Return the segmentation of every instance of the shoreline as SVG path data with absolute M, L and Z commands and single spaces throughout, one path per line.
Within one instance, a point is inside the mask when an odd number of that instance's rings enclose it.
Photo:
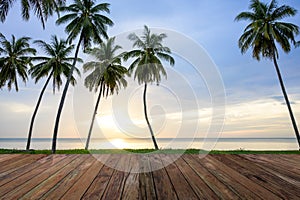
M 243 150 L 239 149 L 235 150 L 217 150 L 207 151 L 199 149 L 163 149 L 159 150 L 151 149 L 93 149 L 89 150 L 79 149 L 59 149 L 61 150 L 56 150 L 56 154 L 300 154 L 300 150 Z M 0 154 L 51 154 L 51 150 L 34 149 L 28 150 L 30 151 L 15 149 L 0 149 Z

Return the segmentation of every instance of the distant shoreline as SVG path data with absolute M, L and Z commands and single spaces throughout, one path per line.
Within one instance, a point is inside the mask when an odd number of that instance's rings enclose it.
M 156 138 L 160 149 L 193 149 L 216 150 L 220 150 L 224 151 L 229 150 L 249 150 L 270 151 L 274 150 L 278 151 L 293 150 L 298 150 L 296 138 Z M 96 139 L 92 138 L 90 142 L 90 149 L 153 149 L 153 144 L 151 138 L 128 138 L 130 139 L 114 138 Z M 85 145 L 85 138 L 59 138 L 57 144 L 57 149 L 84 149 Z M 0 138 L 0 149 L 13 149 L 24 150 L 27 142 L 27 138 Z M 33 138 L 30 148 L 32 149 L 45 150 L 51 150 L 52 138 Z
M 226 140 L 231 140 L 244 139 L 257 140 L 255 139 L 264 140 L 268 140 L 273 139 L 277 140 L 282 139 L 297 139 L 293 137 L 274 137 L 270 138 L 264 137 L 227 137 L 213 138 L 205 137 L 187 138 L 161 138 L 157 137 L 156 139 L 161 140 L 166 140 L 181 139 L 194 140 L 192 139 L 201 140 L 209 139 L 213 140 L 217 139 Z M 118 139 L 126 139 L 143 140 L 152 139 L 150 138 L 107 138 L 103 137 L 105 138 L 91 138 L 94 140 L 101 140 L 105 139 L 109 140 Z M 86 140 L 86 138 L 58 138 L 58 140 Z M 0 140 L 22 140 L 26 139 L 27 141 L 27 138 L 0 138 Z M 52 140 L 52 138 L 32 138 L 32 140 Z
M 153 149 L 101 149 L 93 150 L 95 149 L 90 150 L 78 149 L 65 149 L 63 150 L 58 150 L 57 149 L 56 154 L 145 154 L 149 153 L 162 154 L 300 154 L 300 150 L 277 150 L 279 151 L 273 150 L 265 150 L 267 151 L 261 150 L 216 150 L 208 151 L 197 149 L 164 149 L 156 151 Z M 0 154 L 51 154 L 51 150 L 29 150 L 29 151 L 13 149 L 0 149 Z

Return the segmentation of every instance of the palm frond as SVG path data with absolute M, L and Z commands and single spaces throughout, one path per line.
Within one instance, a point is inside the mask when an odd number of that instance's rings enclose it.
M 288 53 L 291 49 L 290 41 L 295 45 L 295 37 L 299 32 L 299 27 L 291 23 L 282 22 L 278 21 L 286 17 L 294 16 L 297 11 L 293 8 L 289 6 L 285 5 L 278 7 L 277 0 L 272 0 L 270 4 L 266 4 L 258 0 L 251 0 L 250 7 L 251 12 L 243 12 L 239 14 L 236 18 L 237 21 L 244 20 L 248 20 L 251 22 L 246 27 L 243 34 L 239 39 L 239 47 L 244 54 L 248 49 L 252 48 L 252 54 L 255 59 L 259 60 L 261 56 L 266 58 L 273 59 L 274 57 L 278 58 L 278 51 L 276 46 L 276 42 L 280 45 L 284 52 Z
M 168 62 L 173 66 L 175 62 L 174 58 L 170 55 L 172 51 L 167 47 L 163 46 L 162 41 L 168 36 L 164 33 L 158 34 L 153 34 L 149 28 L 145 24 L 143 34 L 140 36 L 138 36 L 134 33 L 129 34 L 128 39 L 133 41 L 133 47 L 138 48 L 123 54 L 123 58 L 126 62 L 130 58 L 135 58 L 131 64 L 128 69 L 130 75 L 134 72 L 134 77 L 138 82 L 140 84 L 156 82 L 158 85 L 161 80 L 162 75 L 166 78 L 166 72 L 160 60 L 161 59 Z
M 84 52 L 90 47 L 92 42 L 99 44 L 103 42 L 103 38 L 108 38 L 107 31 L 107 27 L 113 25 L 113 22 L 107 17 L 101 14 L 101 12 L 109 13 L 110 12 L 109 8 L 109 4 L 105 3 L 100 4 L 96 5 L 94 1 L 86 0 L 82 1 L 76 0 L 70 6 L 61 8 L 60 10 L 69 13 L 64 16 L 60 17 L 56 22 L 58 25 L 64 23 L 70 23 L 65 27 L 65 32 L 68 33 L 68 37 L 67 41 L 71 44 L 73 40 L 79 36 L 81 44 L 83 48 Z
M 10 8 L 11 8 L 15 0 L 2 0 L 0 3 L 0 21 L 3 22 L 6 20 L 6 17 Z
M 93 56 L 97 60 L 88 62 L 83 65 L 84 71 L 85 72 L 91 71 L 91 73 L 86 77 L 85 81 L 85 85 L 91 92 L 94 88 L 95 93 L 102 86 L 102 91 L 101 95 L 106 98 L 110 94 L 114 94 L 114 92 L 118 92 L 122 87 L 126 87 L 125 81 L 124 77 L 127 73 L 127 69 L 121 65 L 121 60 L 120 55 L 115 55 L 115 51 L 123 47 L 114 44 L 115 38 L 109 38 L 107 41 L 101 44 L 97 47 L 88 50 L 87 53 Z
M 291 17 L 296 15 L 297 11 L 297 10 L 289 6 L 285 5 L 284 5 L 280 7 L 275 9 L 274 11 L 271 15 L 271 19 L 275 20 L 277 20 L 275 21 L 280 20 L 286 17 Z
M 28 78 L 27 73 L 27 67 L 31 64 L 32 59 L 31 55 L 34 55 L 37 51 L 33 48 L 31 48 L 29 43 L 30 39 L 29 37 L 22 37 L 18 39 L 13 35 L 11 41 L 9 41 L 1 34 L 0 41 L 0 52 L 2 56 L 0 59 L 1 68 L 0 66 L 0 87 L 7 85 L 8 90 L 11 90 L 13 86 L 17 92 L 19 90 L 18 83 L 17 79 L 20 78 L 25 84 Z

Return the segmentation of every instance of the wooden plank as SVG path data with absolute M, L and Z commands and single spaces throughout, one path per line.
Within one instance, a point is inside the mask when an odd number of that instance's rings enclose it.
M 33 155 L 29 156 L 32 158 L 29 160 L 23 160 L 24 164 L 18 167 L 14 168 L 13 168 L 4 172 L 0 173 L 0 186 L 22 175 L 30 170 L 32 170 L 36 167 L 41 164 L 40 161 L 43 160 L 47 161 L 47 155 L 43 154 L 38 154 L 40 155 Z
M 12 159 L 16 157 L 20 156 L 20 154 L 0 154 L 0 164 L 1 166 L 3 161 L 4 163 L 4 161 Z
M 260 164 L 260 166 L 264 167 L 265 170 L 275 175 L 288 182 L 292 185 L 295 185 L 297 188 L 297 185 L 300 185 L 300 177 L 298 173 L 294 173 L 288 170 L 290 169 L 287 167 L 282 168 L 279 163 L 277 164 L 268 162 L 267 159 L 263 159 L 259 157 L 256 157 L 256 155 L 243 155 L 243 157 L 247 158 L 247 159 Z
M 176 192 L 175 193 L 174 188 L 166 171 L 159 155 L 157 154 L 150 154 L 149 157 L 150 165 L 152 170 L 152 174 L 156 192 L 157 198 L 158 199 L 178 199 Z
M 66 191 L 66 192 L 61 198 L 62 200 L 75 199 L 80 199 L 84 194 L 87 190 L 104 165 L 100 160 L 102 161 L 106 161 L 110 156 L 109 154 L 105 154 L 103 155 L 93 155 L 96 159 L 96 160 L 89 169 L 87 169 L 85 173 L 78 179 L 78 181 L 73 184 L 70 189 Z
M 32 156 L 30 155 L 21 155 L 20 153 L 20 155 L 4 161 L 2 163 L 1 161 L 0 169 L 0 173 L 4 172 L 8 170 L 10 170 L 19 166 L 23 164 L 21 163 L 24 163 L 24 161 L 32 159 Z
M 242 175 L 238 172 L 234 170 L 229 166 L 219 161 L 212 155 L 208 155 L 203 159 L 201 160 L 203 165 L 225 184 L 237 193 L 241 198 L 246 199 L 262 199 L 260 195 L 263 195 L 264 190 L 265 189 L 248 179 L 244 176 Z
M 135 154 L 131 154 L 130 163 L 130 174 L 129 172 L 125 178 L 124 185 L 122 193 L 122 199 L 127 200 L 138 200 L 139 198 L 139 172 L 139 162 L 140 156 Z
M 292 164 L 298 169 L 300 169 L 300 154 L 279 154 L 275 156 L 274 155 L 275 160 L 277 158 L 281 160 L 285 160 L 286 162 L 283 163 Z M 268 155 L 268 157 L 272 157 L 271 158 L 273 157 L 272 155 Z
M 274 165 L 290 172 L 293 174 L 300 174 L 300 157 L 298 156 L 299 158 L 298 163 L 296 159 L 295 161 L 296 155 L 295 155 L 293 159 L 289 158 L 284 155 L 279 154 L 273 155 L 268 154 L 265 154 L 261 155 L 251 155 L 257 159 L 263 161 L 263 163 L 271 163 Z
M 256 163 L 249 160 L 248 160 L 242 156 L 232 155 L 217 155 L 219 156 L 215 156 L 218 160 L 222 160 L 222 162 L 227 163 L 232 163 L 231 167 L 253 181 L 264 187 L 282 199 L 292 199 L 295 197 L 295 193 L 294 192 L 297 192 L 296 188 L 294 187 L 290 187 L 290 183 L 289 183 L 275 175 L 267 171 L 262 167 Z M 294 191 L 293 193 L 289 191 Z M 284 188 L 282 187 L 284 184 Z
M 146 154 L 142 154 L 144 155 L 139 155 L 139 166 L 140 170 L 139 179 L 139 187 L 140 185 L 139 194 L 139 199 L 157 199 L 156 194 L 155 188 L 151 171 L 151 169 L 149 160 L 149 156 Z
M 198 175 L 218 196 L 221 199 L 239 199 L 238 195 L 228 187 L 224 184 L 212 174 L 202 165 L 201 164 L 201 160 L 198 155 L 183 155 L 182 157 L 189 165 Z
M 190 199 L 190 200 L 194 199 L 198 199 L 197 195 L 195 193 L 188 182 L 187 181 L 184 177 L 183 175 L 174 162 L 176 161 L 175 159 L 171 159 L 170 156 L 163 154 L 160 155 L 160 156 L 163 163 L 166 167 L 165 168 L 168 174 L 176 192 L 178 197 L 178 199 Z
M 178 158 L 175 162 L 175 163 L 180 170 L 182 174 L 183 174 L 187 181 L 191 186 L 194 192 L 197 194 L 198 198 L 203 199 L 218 199 L 218 197 L 216 193 L 209 187 L 207 185 L 189 165 L 189 164 L 185 162 L 186 161 L 181 158 Z M 175 157 L 172 155 L 169 156 L 173 157 L 171 156 Z
M 53 187 L 58 187 L 60 186 L 60 182 L 73 171 L 83 162 L 91 155 L 86 154 L 88 155 L 82 155 L 78 157 L 71 162 L 67 165 L 60 169 L 52 175 L 49 177 L 25 194 L 19 199 L 44 199 L 44 195 L 50 191 L 51 191 Z M 63 189 L 65 188 L 61 188 L 61 192 Z
M 296 165 L 298 169 L 299 167 L 300 169 L 300 154 L 281 154 L 277 156 L 281 159 L 283 158 L 286 159 L 288 163 L 292 163 Z
M 121 199 L 123 189 L 125 180 L 125 177 L 129 174 L 128 171 L 130 171 L 130 155 L 123 154 L 125 155 L 121 155 L 120 160 L 119 160 L 111 177 L 104 193 L 101 199 L 105 199 L 109 200 L 114 199 Z
M 267 196 L 273 199 L 285 199 L 289 197 L 289 199 L 293 199 L 294 195 L 287 193 L 282 187 L 284 180 L 283 180 L 276 176 L 270 173 L 268 173 L 263 169 L 255 164 L 254 162 L 248 161 L 239 156 L 235 155 L 215 155 L 214 158 L 215 158 L 229 166 L 243 175 L 254 182 L 265 188 L 272 193 L 269 193 L 264 196 Z
M 215 177 L 225 185 L 232 191 L 240 197 L 238 198 L 245 199 L 255 199 L 255 196 L 251 196 L 249 197 L 248 193 L 250 193 L 250 191 L 238 182 L 232 179 L 229 174 L 223 173 L 215 166 L 216 165 L 211 163 L 206 159 L 202 158 L 201 161 L 199 161 L 200 164 L 205 167 L 205 169 L 215 176 Z M 223 165 L 224 164 L 220 165 L 222 167 Z
M 102 196 L 105 190 L 114 171 L 114 169 L 107 166 L 112 166 L 113 168 L 117 164 L 121 157 L 121 156 L 116 154 L 112 154 L 108 159 L 105 164 L 100 171 L 98 175 L 97 175 L 88 189 L 84 194 L 82 198 L 83 199 L 100 199 Z
M 53 187 L 44 194 L 41 199 L 59 199 L 78 181 L 79 181 L 80 177 L 97 161 L 92 155 L 87 155 L 79 158 L 82 160 L 82 163 L 78 165 L 75 169 L 74 167 L 73 170 Z
M 1 183 L 3 183 L 0 188 L 0 195 L 3 195 L 15 188 L 26 182 L 30 180 L 34 177 L 41 173 L 56 163 L 57 163 L 63 160 L 67 156 L 63 155 L 50 155 L 45 158 L 38 161 L 36 168 L 30 168 L 24 173 L 16 171 L 17 175 L 13 173 L 1 180 Z
M 53 165 L 43 165 L 43 167 L 39 167 L 39 170 L 34 170 L 34 171 L 33 175 L 32 173 L 29 180 L 27 175 L 26 179 L 31 181 L 23 182 L 23 177 L 15 179 L 11 185 L 12 181 L 4 186 L 9 185 L 10 187 L 9 192 L 3 196 L 7 199 L 17 199 L 21 197 L 25 194 L 30 190 L 51 176 L 56 172 L 71 162 L 77 157 L 80 155 L 67 155 L 59 162 L 57 162 Z M 20 178 L 22 180 L 23 184 L 18 183 Z M 7 187 L 2 186 L 0 189 L 5 188 L 7 191 Z M 0 193 L 3 194 L 1 191 Z

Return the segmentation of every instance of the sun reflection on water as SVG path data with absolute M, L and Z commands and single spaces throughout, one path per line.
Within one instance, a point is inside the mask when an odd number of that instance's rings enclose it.
M 115 148 L 119 149 L 123 149 L 127 147 L 128 149 L 128 145 L 126 141 L 122 139 L 118 138 L 116 139 L 114 139 L 110 140 L 110 142 Z

